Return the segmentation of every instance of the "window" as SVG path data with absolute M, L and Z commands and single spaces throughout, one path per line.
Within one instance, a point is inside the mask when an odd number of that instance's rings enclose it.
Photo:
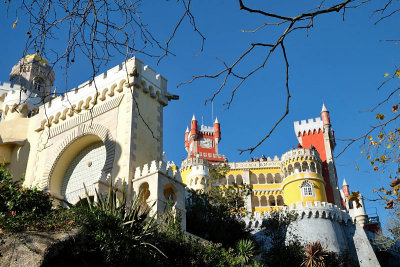
M 43 84 L 41 80 L 39 79 L 35 79 L 34 82 L 34 88 L 35 90 L 40 92 L 43 88 Z
M 313 196 L 314 195 L 313 193 L 314 189 L 313 191 L 314 185 L 310 181 L 306 180 L 307 181 L 302 182 L 301 187 L 302 192 L 302 196 L 305 197 Z

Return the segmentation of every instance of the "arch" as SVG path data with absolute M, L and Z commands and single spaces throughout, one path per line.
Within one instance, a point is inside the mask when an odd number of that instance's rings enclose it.
M 278 195 L 277 198 L 277 206 L 284 206 L 284 202 L 283 197 L 282 195 Z
M 301 167 L 302 171 L 303 172 L 308 172 L 309 171 L 309 167 L 307 162 L 305 161 L 303 161 L 302 164 L 302 169 Z
M 290 163 L 288 166 L 288 175 L 290 175 L 294 173 L 293 167 Z
M 282 183 L 282 178 L 280 173 L 276 173 L 274 179 L 275 183 Z
M 298 173 L 301 172 L 301 167 L 299 162 L 295 162 L 294 167 L 294 173 Z
M 150 196 L 149 184 L 146 181 L 139 186 L 138 194 L 139 199 L 139 203 L 144 210 L 146 210 L 150 207 L 149 206 L 147 203 L 148 200 Z
M 310 171 L 315 173 L 316 171 L 316 167 L 314 162 L 311 162 L 310 167 Z
M 206 181 L 205 182 L 205 177 L 202 177 L 201 182 L 202 185 L 205 185 Z
M 267 183 L 269 184 L 273 184 L 274 182 L 274 181 L 273 177 L 271 173 L 268 173 L 267 176 Z
M 268 203 L 267 198 L 264 194 L 262 197 L 261 195 L 260 202 L 260 206 L 268 206 Z
M 255 228 L 258 228 L 259 226 L 259 222 L 257 220 L 255 223 Z
M 285 168 L 284 167 L 283 172 L 284 177 L 287 177 L 288 173 L 287 174 L 287 169 Z
M 163 191 L 164 197 L 166 201 L 173 201 L 175 203 L 177 200 L 177 192 L 175 188 L 172 184 L 169 183 L 165 185 Z
M 265 184 L 266 182 L 266 180 L 264 174 L 260 173 L 262 174 L 259 174 L 258 179 L 258 183 L 261 184 Z
M 258 207 L 260 205 L 259 200 L 257 196 L 252 196 L 251 199 L 252 207 Z
M 188 185 L 192 186 L 193 184 L 193 178 L 190 179 L 190 184 Z
M 235 181 L 235 177 L 233 175 L 229 175 L 228 178 L 228 185 L 232 185 Z
M 52 151 L 49 157 L 52 161 L 46 166 L 43 177 L 43 180 L 47 181 L 47 187 L 52 195 L 59 198 L 62 198 L 61 192 L 61 188 L 65 173 L 68 167 L 77 155 L 84 149 L 89 146 L 101 141 L 104 145 L 106 150 L 106 158 L 104 166 L 102 170 L 102 177 L 104 181 L 106 178 L 106 174 L 111 172 L 112 169 L 115 151 L 115 142 L 113 137 L 105 127 L 99 124 L 82 124 L 75 129 L 57 148 Z
M 222 185 L 226 185 L 227 183 L 227 178 L 225 177 L 221 177 L 219 181 L 220 184 Z
M 195 185 L 197 185 L 199 180 L 199 178 L 197 176 L 195 179 Z
M 269 195 L 268 200 L 269 206 L 276 206 L 276 204 L 275 197 L 273 195 Z
M 241 175 L 239 173 L 236 177 L 236 182 L 238 185 L 242 185 L 243 183 L 243 179 Z
M 256 174 L 252 173 L 250 177 L 250 183 L 253 184 L 257 184 L 258 182 Z

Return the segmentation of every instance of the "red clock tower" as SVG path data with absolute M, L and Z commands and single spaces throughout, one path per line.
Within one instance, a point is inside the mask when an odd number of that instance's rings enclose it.
M 209 163 L 213 164 L 217 163 L 226 162 L 227 160 L 225 156 L 218 154 L 218 145 L 221 138 L 220 124 L 217 118 L 216 119 L 213 126 L 207 126 L 201 125 L 198 127 L 197 121 L 194 115 L 191 121 L 191 127 L 186 129 L 185 136 L 185 148 L 188 153 L 188 158 L 195 157 L 206 159 Z

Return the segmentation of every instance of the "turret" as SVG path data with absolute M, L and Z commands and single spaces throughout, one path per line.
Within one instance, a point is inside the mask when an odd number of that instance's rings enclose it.
M 54 83 L 55 77 L 54 70 L 53 72 L 52 68 L 45 59 L 40 56 L 36 54 L 32 54 L 26 56 L 19 61 L 12 69 L 10 76 L 10 80 L 12 84 L 18 84 L 22 86 L 23 90 L 26 90 L 37 95 L 41 98 L 43 102 L 47 102 L 51 97 L 51 89 Z
M 329 112 L 327 109 L 324 104 L 323 104 L 321 112 L 321 117 L 324 125 L 330 125 L 330 121 Z
M 218 118 L 217 117 L 214 123 L 214 132 L 215 140 L 219 142 L 221 138 L 220 125 L 219 120 L 218 122 Z
M 349 186 L 344 178 L 342 188 L 344 196 L 345 197 L 349 196 L 350 195 Z
M 193 115 L 191 122 L 191 128 L 190 132 L 192 136 L 193 135 L 195 137 L 197 133 L 197 121 L 194 114 Z
M 185 149 L 188 150 L 189 143 L 188 140 L 189 135 L 189 131 L 188 126 L 185 132 Z

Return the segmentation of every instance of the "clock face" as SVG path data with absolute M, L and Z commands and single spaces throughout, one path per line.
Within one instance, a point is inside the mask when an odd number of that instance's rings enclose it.
M 201 138 L 200 141 L 200 146 L 203 148 L 212 148 L 213 143 L 211 139 L 205 138 Z

